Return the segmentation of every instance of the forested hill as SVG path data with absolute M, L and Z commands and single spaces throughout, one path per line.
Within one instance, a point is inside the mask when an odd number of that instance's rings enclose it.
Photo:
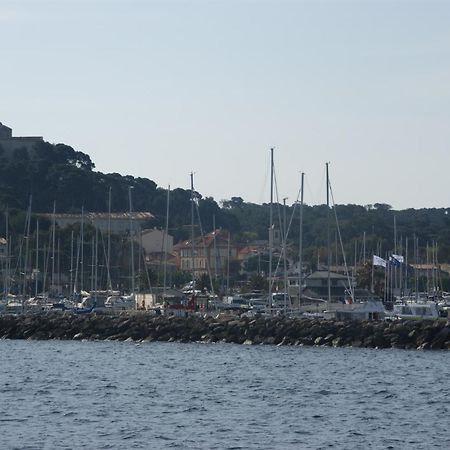
M 57 212 L 80 212 L 83 205 L 85 211 L 107 211 L 109 192 L 111 188 L 112 211 L 128 211 L 128 188 L 132 185 L 133 211 L 150 211 L 157 217 L 152 226 L 161 226 L 165 222 L 167 190 L 159 187 L 152 180 L 114 173 L 106 174 L 94 170 L 95 166 L 88 155 L 63 144 L 54 145 L 46 142 L 40 142 L 31 153 L 24 148 L 7 155 L 0 146 L 0 208 L 4 211 L 8 207 L 13 221 L 15 215 L 18 221 L 27 207 L 32 193 L 32 212 L 51 212 L 55 200 Z M 393 211 L 387 204 L 363 205 L 337 205 L 336 212 L 343 242 L 351 255 L 356 240 L 358 252 L 362 249 L 363 234 L 365 233 L 367 254 L 378 249 L 383 254 L 394 249 L 394 215 L 397 225 L 397 245 L 405 250 L 407 237 L 411 254 L 414 235 L 418 238 L 420 248 L 437 241 L 440 261 L 450 261 L 450 218 L 446 209 L 429 209 Z M 197 193 L 199 211 L 204 232 L 211 231 L 215 219 L 216 226 L 229 230 L 234 238 L 242 243 L 250 242 L 256 239 L 267 239 L 269 219 L 269 206 L 246 203 L 241 197 L 234 197 L 225 201 L 220 205 L 211 197 L 204 197 Z M 325 206 L 304 206 L 304 244 L 307 255 L 312 258 L 317 249 L 325 246 L 327 230 L 326 223 L 327 211 Z M 176 239 L 188 237 L 190 220 L 190 191 L 178 188 L 170 192 L 170 228 Z M 291 251 L 295 254 L 299 233 L 298 209 L 294 212 L 294 207 L 289 207 L 286 214 L 288 218 L 294 213 L 289 237 L 292 241 Z M 280 205 L 275 205 L 275 215 L 278 224 L 283 216 Z M 337 232 L 336 225 L 333 220 L 332 239 L 336 240 Z M 4 232 L 4 220 L 0 224 L 0 237 Z

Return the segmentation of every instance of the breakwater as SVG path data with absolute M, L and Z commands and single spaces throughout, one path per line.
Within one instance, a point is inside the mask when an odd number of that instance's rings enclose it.
M 348 321 L 337 321 L 318 319 L 293 319 L 282 317 L 272 317 L 241 318 L 232 316 L 207 317 L 191 316 L 186 318 L 171 316 L 156 316 L 144 313 L 112 315 L 91 314 L 84 316 L 69 314 L 23 315 L 0 315 L 0 339 L 25 339 L 42 340 L 53 339 L 76 340 L 160 341 L 195 342 L 225 342 L 241 344 L 298 345 L 308 345 L 345 346 L 375 348 L 433 349 L 450 349 L 450 321 L 441 320 L 435 321 L 364 322 Z

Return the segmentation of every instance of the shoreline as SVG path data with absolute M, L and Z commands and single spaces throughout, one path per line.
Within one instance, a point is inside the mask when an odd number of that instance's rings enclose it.
M 239 318 L 232 316 L 206 317 L 194 316 L 187 317 L 157 316 L 142 313 L 130 314 L 109 315 L 95 314 L 83 316 L 67 314 L 25 315 L 0 315 L 0 339 L 58 340 L 95 340 L 147 342 L 155 341 L 170 342 L 222 342 L 251 345 L 331 346 L 336 347 L 389 348 L 409 349 L 450 350 L 450 320 L 428 321 L 424 320 L 385 322 L 365 322 L 326 320 L 314 318 L 298 318 L 272 317 Z

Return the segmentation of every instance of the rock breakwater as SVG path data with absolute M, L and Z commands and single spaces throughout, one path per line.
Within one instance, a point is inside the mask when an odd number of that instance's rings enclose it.
M 19 316 L 8 315 L 0 316 L 0 338 L 41 340 L 52 339 L 75 340 L 160 341 L 195 342 L 225 342 L 241 344 L 300 345 L 334 346 L 339 347 L 345 346 L 375 348 L 427 349 L 450 349 L 450 321 L 351 322 L 316 319 L 291 319 L 283 317 L 264 318 L 266 317 L 244 318 L 229 316 L 205 318 L 194 316 L 184 318 L 172 316 L 155 316 L 144 313 L 109 315 L 94 314 L 83 316 L 68 314 L 29 315 Z

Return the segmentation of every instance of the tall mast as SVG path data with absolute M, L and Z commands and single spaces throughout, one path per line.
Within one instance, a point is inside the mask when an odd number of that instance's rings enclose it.
M 73 285 L 73 294 L 77 294 L 78 286 L 78 278 L 79 266 L 80 254 L 81 240 L 81 236 L 77 236 L 77 250 L 75 264 L 75 273 Z
M 38 288 L 39 260 L 39 219 L 37 219 L 36 224 L 36 245 L 35 266 L 35 297 L 37 297 L 38 293 Z
M 414 274 L 415 296 L 416 303 L 418 300 L 418 273 L 419 253 L 418 255 L 419 249 L 419 245 L 418 238 L 414 233 L 414 259 L 415 263 Z
M 272 147 L 270 150 L 271 157 L 270 162 L 270 197 L 269 220 L 269 280 L 268 303 L 270 309 L 272 306 L 272 269 L 273 247 L 273 194 L 274 162 L 274 150 Z
M 163 299 L 165 298 L 165 294 L 167 281 L 167 262 L 168 240 L 169 218 L 170 196 L 170 185 L 168 185 L 167 195 L 166 212 L 166 217 L 165 232 L 163 236 L 164 248 L 164 254 L 163 277 Z
M 30 193 L 29 199 L 29 203 L 27 215 L 26 220 L 26 225 L 25 246 L 24 269 L 23 287 L 22 298 L 22 313 L 25 309 L 25 307 L 26 283 L 28 267 L 29 247 L 30 230 L 31 214 L 32 196 Z
M 396 255 L 398 254 L 397 247 L 397 228 L 396 217 L 394 214 L 394 254 Z M 397 266 L 394 266 L 393 269 L 393 279 L 394 283 L 392 284 L 391 282 L 391 286 L 396 290 L 398 285 L 397 284 Z
M 72 296 L 73 290 L 73 267 L 74 247 L 74 231 L 72 228 L 71 235 L 71 247 L 70 266 L 70 278 L 69 291 L 69 295 Z
M 366 233 L 364 230 L 363 235 L 363 264 L 365 264 L 366 260 Z
M 56 253 L 57 257 L 56 262 L 56 270 L 57 278 L 56 276 L 57 284 L 62 293 L 61 276 L 61 266 L 60 268 L 61 260 L 61 250 L 60 252 L 61 239 L 62 238 L 58 237 L 57 244 L 57 249 Z
M 283 198 L 283 269 L 284 277 L 283 275 L 284 281 L 284 296 L 283 294 L 284 302 L 284 312 L 286 315 L 287 307 L 287 295 L 288 287 L 287 270 L 287 266 L 286 243 L 287 234 L 286 217 L 286 202 L 287 198 Z
M 91 240 L 91 278 L 90 289 L 92 293 L 94 290 L 94 279 L 95 259 L 95 237 L 96 236 L 92 235 Z
M 129 200 L 130 228 L 130 234 L 131 256 L 131 295 L 134 296 L 135 292 L 135 279 L 134 256 L 134 235 L 132 215 L 132 199 L 131 192 L 132 186 L 129 186 L 128 191 Z
M 192 171 L 190 175 L 191 183 L 191 257 L 192 279 L 192 285 L 193 295 L 195 291 L 195 257 L 194 252 L 195 254 L 194 247 L 194 192 L 194 174 Z
M 111 241 L 111 215 L 112 193 L 112 188 L 110 185 L 109 189 L 108 202 L 108 230 L 107 253 L 107 278 L 108 290 L 112 291 L 112 285 L 110 269 Z
M 408 236 L 406 236 L 405 241 L 405 261 L 404 259 L 405 264 L 404 283 L 404 287 L 405 293 L 407 293 L 409 288 L 408 287 L 408 265 L 409 261 L 408 256 Z
M 7 300 L 9 291 L 10 264 L 10 252 L 11 246 L 9 234 L 9 211 L 8 206 L 7 206 L 5 214 L 5 225 L 6 247 L 6 269 L 4 296 L 5 301 Z
M 52 263 L 51 284 L 51 288 L 53 295 L 55 292 L 55 240 L 56 222 L 55 218 L 56 210 L 56 201 L 54 201 L 53 204 L 52 226 Z
M 300 208 L 299 229 L 300 227 L 299 234 L 299 281 L 298 279 L 299 285 L 299 304 L 301 304 L 302 292 L 302 271 L 303 259 L 302 255 L 303 251 L 303 214 L 304 192 L 304 174 L 302 171 L 301 176 L 301 193 Z
M 217 281 L 217 260 L 218 262 L 217 254 L 216 235 L 216 229 L 215 214 L 213 214 L 213 243 L 214 263 L 214 280 Z
M 329 183 L 329 164 L 327 161 L 326 166 L 326 187 L 327 191 L 326 195 L 327 201 L 327 276 L 328 298 L 328 302 L 331 302 L 331 286 L 330 267 L 331 263 L 330 234 L 330 203 L 329 192 L 330 188 Z
M 226 294 L 229 295 L 229 278 L 230 260 L 230 233 L 228 230 L 227 254 L 227 269 L 226 288 Z
M 99 230 L 98 226 L 96 226 L 95 235 L 95 258 L 94 283 L 94 301 L 95 305 L 97 305 L 98 285 L 98 246 Z
M 80 241 L 80 254 L 81 252 L 80 259 L 80 293 L 84 288 L 84 206 L 83 204 L 81 211 L 81 220 Z

